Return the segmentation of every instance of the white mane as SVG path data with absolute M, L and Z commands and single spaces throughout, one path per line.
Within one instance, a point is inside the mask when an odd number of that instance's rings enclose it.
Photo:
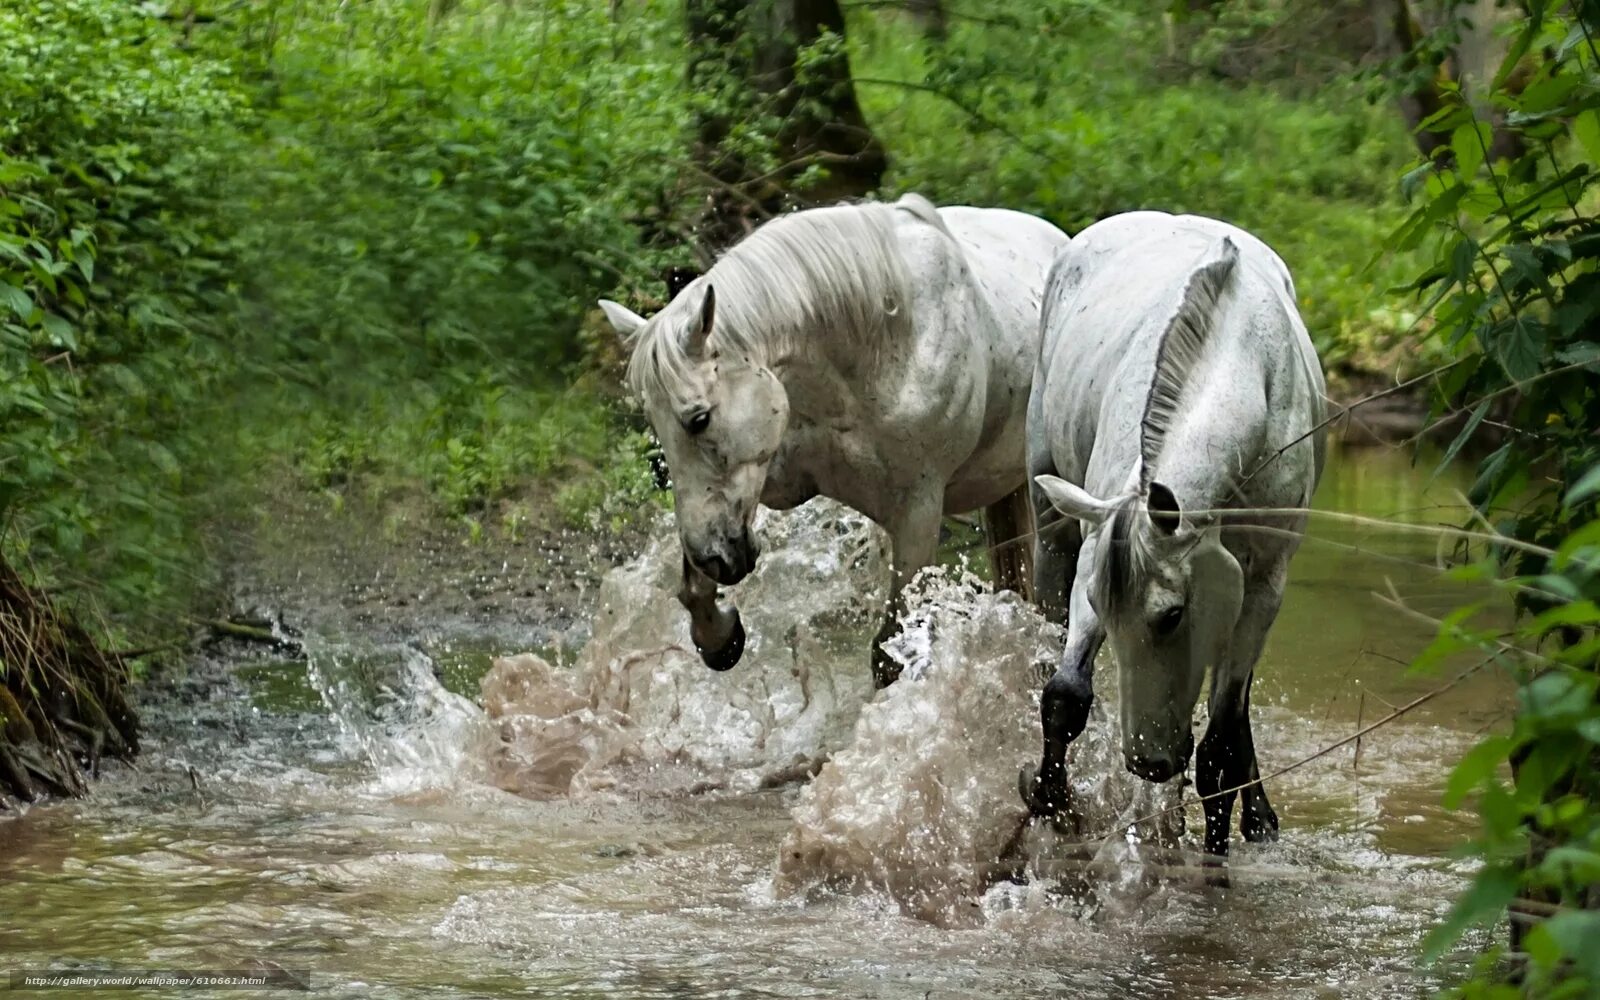
M 874 364 L 880 345 L 909 333 L 911 282 L 895 233 L 895 212 L 904 210 L 950 234 L 929 202 L 910 194 L 894 205 L 876 204 L 841 205 L 804 211 L 768 222 L 726 252 L 722 258 L 639 331 L 627 371 L 632 391 L 671 397 L 684 383 L 693 361 L 685 351 L 683 332 L 701 305 L 704 285 L 715 288 L 715 312 L 709 344 L 712 351 L 732 352 L 762 364 L 819 350 L 819 338 L 835 338 L 827 347 L 845 346 L 859 355 L 858 365 Z

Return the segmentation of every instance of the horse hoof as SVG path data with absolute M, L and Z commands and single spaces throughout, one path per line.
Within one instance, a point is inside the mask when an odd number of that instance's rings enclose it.
M 1263 814 L 1248 811 L 1243 818 L 1243 834 L 1246 841 L 1252 843 L 1276 843 L 1279 839 L 1279 822 L 1275 814 L 1270 809 Z
M 1066 804 L 1066 791 L 1064 783 L 1047 783 L 1041 780 L 1033 766 L 1029 765 L 1020 769 L 1018 779 L 1018 789 L 1020 797 L 1029 810 L 1031 816 L 1041 818 L 1055 817 L 1063 812 Z
M 746 634 L 740 618 L 736 616 L 732 632 L 727 643 L 717 650 L 709 650 L 697 647 L 704 663 L 712 670 L 722 672 L 732 669 L 741 659 L 746 641 Z

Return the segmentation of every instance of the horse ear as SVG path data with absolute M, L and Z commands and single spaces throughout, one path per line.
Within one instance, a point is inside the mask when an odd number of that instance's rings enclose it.
M 644 318 L 616 302 L 602 298 L 598 304 L 618 334 L 626 341 L 632 338 L 647 322 Z
M 1096 524 L 1103 523 L 1115 508 L 1114 504 L 1094 497 L 1079 487 L 1053 475 L 1040 475 L 1035 477 L 1035 482 L 1056 509 L 1069 516 Z
M 1147 507 L 1152 525 L 1158 530 L 1169 536 L 1175 534 L 1183 522 L 1183 512 L 1176 497 L 1169 487 L 1159 482 L 1152 482 L 1149 489 Z
M 707 283 L 703 300 L 697 316 L 686 333 L 685 350 L 692 357 L 700 356 L 712 331 L 715 311 L 715 295 L 713 286 Z

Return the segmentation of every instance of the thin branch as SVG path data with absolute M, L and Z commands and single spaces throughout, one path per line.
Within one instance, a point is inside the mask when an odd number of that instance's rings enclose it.
M 1451 419 L 1482 403 L 1522 389 L 1537 382 L 1572 371 L 1596 366 L 1600 361 L 1592 359 L 1586 361 L 1576 362 L 1536 374 L 1524 380 L 1513 382 L 1474 400 L 1471 406 L 1464 406 L 1442 416 L 1402 443 L 1402 446 L 1415 443 L 1432 430 Z
M 1449 682 L 1421 695 L 1378 720 L 1358 730 L 1353 734 L 1269 773 L 1230 788 L 1199 797 L 1199 802 L 1228 797 L 1293 771 L 1355 742 L 1409 713 L 1429 701 L 1453 689 L 1496 659 L 1491 656 L 1470 667 Z M 1085 838 L 1090 841 L 1104 841 L 1132 827 L 1156 820 L 1168 814 L 1187 808 L 1187 803 L 1179 803 L 1138 818 L 1127 823 L 1119 823 L 1115 829 Z
M 1339 412 L 1328 417 L 1303 434 L 1284 445 L 1263 460 L 1236 485 L 1236 490 L 1247 484 L 1268 465 L 1277 460 L 1291 448 L 1346 416 L 1358 407 L 1402 391 L 1425 380 L 1435 378 L 1461 364 L 1465 360 L 1459 358 L 1389 388 L 1373 393 L 1341 408 Z

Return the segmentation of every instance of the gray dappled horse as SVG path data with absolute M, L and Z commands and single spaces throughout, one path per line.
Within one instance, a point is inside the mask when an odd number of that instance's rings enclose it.
M 1208 724 L 1196 761 L 1196 785 L 1204 800 L 1206 854 L 1227 854 L 1234 791 L 1259 777 L 1248 711 L 1253 671 L 1283 598 L 1290 558 L 1298 547 L 1305 514 L 1242 514 L 1249 509 L 1305 508 L 1324 466 L 1324 380 L 1298 310 L 1288 269 L 1268 246 L 1234 226 L 1199 217 L 1139 212 L 1109 218 L 1086 229 L 1055 259 L 1045 298 L 1042 343 L 1028 417 L 1028 467 L 1035 484 L 1035 597 L 1056 619 L 1065 614 L 1069 634 L 1061 665 L 1044 690 L 1041 709 L 1044 744 L 1041 766 L 1022 775 L 1022 794 L 1037 816 L 1070 809 L 1064 752 L 1087 723 L 1096 651 L 1109 638 L 1118 672 L 1124 756 L 1129 771 L 1162 782 L 1185 770 L 1194 747 L 1191 724 L 1205 671 L 1212 670 Z M 1278 820 L 1258 782 L 1243 789 L 1242 829 L 1250 842 L 1275 838 Z
M 627 377 L 662 445 L 672 477 L 684 566 L 680 600 L 690 613 L 692 638 L 708 666 L 727 670 L 740 659 L 745 636 L 736 610 L 718 605 L 716 587 L 736 584 L 753 569 L 759 550 L 751 528 L 758 503 L 785 510 L 820 495 L 837 498 L 884 526 L 891 538 L 893 571 L 886 619 L 873 649 L 874 679 L 881 688 L 899 672 L 881 645 L 895 631 L 904 583 L 934 558 L 942 515 L 987 507 L 991 546 L 1028 531 L 1023 436 L 1028 392 L 1038 351 L 1039 306 L 1050 259 L 1068 237 L 1043 220 L 1006 210 L 934 206 L 911 194 L 896 203 L 845 205 L 808 210 L 771 221 L 737 244 L 648 321 L 614 302 L 600 303 L 612 323 L 634 345 Z

